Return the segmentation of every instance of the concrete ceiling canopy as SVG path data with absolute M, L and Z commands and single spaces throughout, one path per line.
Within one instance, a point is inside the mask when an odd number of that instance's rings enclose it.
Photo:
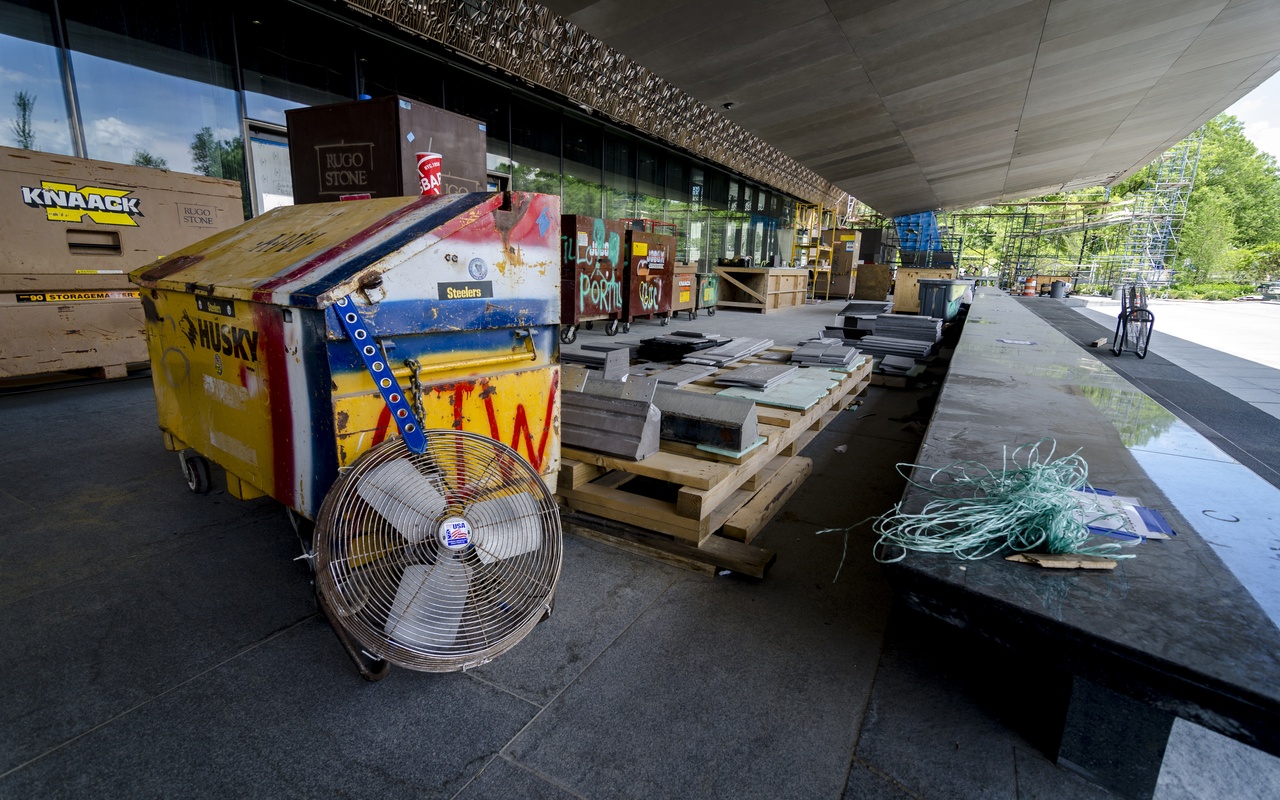
M 1136 170 L 1280 70 L 1280 4 L 1272 0 L 698 0 L 548 0 L 547 7 L 886 215 L 950 208 L 1113 182 Z

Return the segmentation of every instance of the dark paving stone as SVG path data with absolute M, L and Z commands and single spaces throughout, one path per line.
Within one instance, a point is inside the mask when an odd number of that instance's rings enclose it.
M 274 633 L 316 613 L 307 568 L 291 560 L 297 549 L 291 534 L 259 524 L 245 523 L 189 540 L 184 546 L 137 555 L 109 564 L 99 574 L 37 592 L 3 606 L 0 616 L 0 639 L 10 644 L 0 650 L 0 670 L 6 677 L 0 684 L 0 772 L 41 754 L 241 652 Z
M 915 796 L 910 794 L 891 780 L 862 763 L 855 761 L 852 765 L 842 800 L 912 800 Z
M 923 798 L 1018 798 L 1014 748 L 1045 752 L 1051 749 L 1052 735 L 1044 720 L 1057 718 L 1059 725 L 1065 700 L 1054 688 L 1062 683 L 1049 672 L 995 645 L 976 639 L 931 619 L 896 610 L 887 633 L 871 700 L 859 739 L 856 756 Z
M 497 797 L 506 800 L 570 800 L 581 797 L 551 783 L 527 770 L 515 765 L 501 757 L 496 757 L 485 768 L 454 800 L 490 800 Z
M 874 611 L 883 588 L 850 581 L 836 584 L 807 566 L 804 557 L 787 551 L 766 581 L 690 578 L 676 583 L 506 750 L 510 758 L 579 793 L 595 797 L 838 797 L 845 780 L 854 734 L 864 703 L 880 635 Z M 814 547 L 810 526 L 786 525 L 779 537 L 797 536 Z
M 1018 800 L 1116 800 L 1117 796 L 1107 790 L 1086 781 L 1057 766 L 1041 753 L 1021 747 L 1014 747 Z
M 537 711 L 535 706 L 461 674 L 435 675 L 397 670 L 379 684 L 360 681 L 326 624 L 315 618 L 79 738 L 58 751 L 0 779 L 0 794 L 8 797 L 101 798 L 354 797 L 452 797 Z
M 673 568 L 573 536 L 566 536 L 564 561 L 553 616 L 535 628 L 526 639 L 490 663 L 476 669 L 474 673 L 540 705 L 544 705 L 576 678 L 681 572 Z

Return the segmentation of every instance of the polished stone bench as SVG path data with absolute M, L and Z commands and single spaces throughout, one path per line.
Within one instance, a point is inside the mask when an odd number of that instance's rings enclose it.
M 1072 678 L 1057 762 L 1126 797 L 1151 798 L 1173 720 L 1181 717 L 1277 756 L 1280 750 L 1280 493 L 1013 299 L 993 288 L 978 288 L 917 462 L 935 467 L 970 458 L 999 469 L 1004 451 L 1051 435 L 1061 456 L 1080 451 L 1094 487 L 1134 496 L 1163 513 L 1179 535 L 1172 540 L 1143 542 L 1114 570 L 1051 570 L 994 558 L 966 562 L 947 555 L 908 553 L 903 561 L 885 566 L 892 586 L 909 607 L 1021 650 L 1042 654 Z M 908 488 L 903 510 L 918 511 L 928 499 L 924 491 Z

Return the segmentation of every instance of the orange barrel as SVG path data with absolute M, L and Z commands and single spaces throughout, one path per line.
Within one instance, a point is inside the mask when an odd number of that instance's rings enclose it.
M 1031 297 L 1036 296 L 1037 285 L 1036 282 L 1036 278 L 1033 276 L 1026 279 L 1022 295 L 1025 297 Z

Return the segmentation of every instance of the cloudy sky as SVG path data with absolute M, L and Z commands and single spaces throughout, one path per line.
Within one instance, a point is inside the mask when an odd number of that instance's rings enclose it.
M 1234 115 L 1244 123 L 1245 133 L 1252 142 L 1262 150 L 1280 159 L 1280 73 L 1277 73 L 1248 95 L 1227 109 L 1227 113 Z

